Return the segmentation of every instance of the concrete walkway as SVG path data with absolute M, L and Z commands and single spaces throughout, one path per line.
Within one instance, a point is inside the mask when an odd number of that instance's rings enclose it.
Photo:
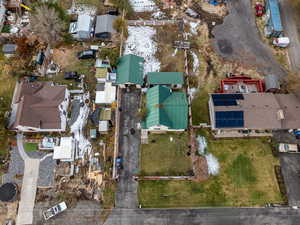
M 25 151 L 23 144 L 23 135 L 22 133 L 18 133 L 17 136 L 17 145 L 19 152 L 21 156 L 24 161 L 24 163 L 27 159 L 31 159 L 29 157 Z
M 37 187 L 37 183 L 39 175 L 39 171 L 40 159 L 31 159 L 26 153 L 23 144 L 23 134 L 18 132 L 17 137 L 17 144 L 18 150 L 21 156 L 24 161 L 25 166 L 22 185 L 21 194 L 21 199 L 19 203 L 18 213 L 16 223 L 18 225 L 23 225 L 32 224 L 33 222 L 33 210 L 34 206 Z
M 37 183 L 39 172 L 39 168 L 40 160 L 38 159 L 31 159 L 29 158 L 25 160 L 25 167 L 22 186 L 21 193 L 21 199 L 19 203 L 18 213 L 16 223 L 16 225 L 23 225 L 32 224 L 33 222 L 33 210 L 34 206 L 37 187 Z

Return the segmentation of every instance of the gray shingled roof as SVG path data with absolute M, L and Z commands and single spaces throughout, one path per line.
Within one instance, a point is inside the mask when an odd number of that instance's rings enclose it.
M 106 32 L 111 33 L 112 33 L 116 32 L 113 27 L 113 23 L 117 16 L 106 14 L 108 15 L 103 15 L 97 16 L 96 21 L 95 34 L 100 33 Z
M 4 44 L 2 48 L 3 53 L 9 54 L 10 52 L 10 54 L 15 53 L 16 49 L 17 49 L 17 45 L 13 44 Z

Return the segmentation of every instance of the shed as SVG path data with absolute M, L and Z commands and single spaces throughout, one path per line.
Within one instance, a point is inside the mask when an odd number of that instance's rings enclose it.
M 266 75 L 264 80 L 265 84 L 265 88 L 266 92 L 278 92 L 278 91 L 280 88 L 280 84 L 278 76 L 277 76 L 273 74 L 268 74 L 270 75 Z
M 110 39 L 112 35 L 112 34 L 116 32 L 114 28 L 113 29 L 113 24 L 117 16 L 111 15 L 105 14 L 107 15 L 101 15 L 96 17 L 95 35 L 96 38 L 103 39 Z
M 144 63 L 144 58 L 131 54 L 127 54 L 129 55 L 125 55 L 120 58 L 119 59 L 117 65 L 117 76 L 116 83 L 122 87 L 124 87 L 127 85 L 135 85 L 140 88 L 143 84 Z
M 92 139 L 96 139 L 97 137 L 97 133 L 96 129 L 90 129 L 90 138 Z
M 70 162 L 74 160 L 75 143 L 72 137 L 61 137 L 60 144 L 56 146 L 54 146 L 54 150 L 53 159 L 59 160 L 67 162 Z
M 99 132 L 102 133 L 107 133 L 109 129 L 109 122 L 107 121 L 99 121 Z
M 112 112 L 111 108 L 101 108 L 100 113 L 100 120 L 103 121 L 107 121 L 111 120 L 112 116 Z
M 184 82 L 183 73 L 181 72 L 151 72 L 147 74 L 147 79 L 148 85 L 165 85 L 177 87 L 181 87 L 182 86 Z
M 283 30 L 282 26 L 280 13 L 279 4 L 278 0 L 266 0 L 266 15 L 267 19 L 265 28 L 265 32 L 266 36 L 271 37 L 278 37 L 282 34 Z
M 15 54 L 17 49 L 17 45 L 15 44 L 4 44 L 2 48 L 2 53 L 3 51 L 4 55 L 8 56 L 6 55 L 11 55 Z
M 90 37 L 92 26 L 92 16 L 82 14 L 78 16 L 78 18 L 77 22 L 73 23 L 70 24 L 70 27 L 69 32 L 73 34 L 74 38 L 79 39 L 89 39 Z

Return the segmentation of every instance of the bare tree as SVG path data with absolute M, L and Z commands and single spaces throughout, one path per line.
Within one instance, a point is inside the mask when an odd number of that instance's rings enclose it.
M 54 45 L 58 42 L 62 40 L 62 31 L 63 31 L 65 27 L 65 22 L 60 19 L 59 14 L 54 7 L 51 7 L 45 4 L 42 5 L 38 6 L 37 6 L 34 11 L 30 14 L 30 19 L 31 29 L 34 34 L 38 37 L 39 41 L 43 42 L 46 44 Z

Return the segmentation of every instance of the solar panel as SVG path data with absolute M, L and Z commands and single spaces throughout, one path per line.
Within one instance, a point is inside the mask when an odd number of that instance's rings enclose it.
M 242 111 L 217 111 L 219 112 L 215 112 L 216 129 L 217 128 L 235 128 L 244 127 L 244 112 Z
M 237 100 L 243 100 L 244 98 L 245 97 L 241 94 L 212 94 L 212 98 L 215 106 L 236 106 L 237 104 Z

